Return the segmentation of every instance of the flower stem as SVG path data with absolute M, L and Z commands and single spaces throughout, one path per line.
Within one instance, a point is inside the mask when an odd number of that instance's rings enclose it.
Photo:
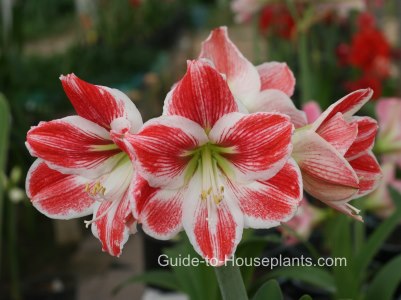
M 308 101 L 312 100 L 311 91 L 312 91 L 311 80 L 311 75 L 309 66 L 309 62 L 308 55 L 310 55 L 308 47 L 307 32 L 300 32 L 299 35 L 299 50 L 298 48 L 299 53 L 298 55 L 300 72 L 301 94 L 301 103 L 305 103 Z
M 248 298 L 242 277 L 240 271 L 239 267 L 230 263 L 225 264 L 225 265 L 215 268 L 215 271 L 218 282 L 223 300 L 229 300 L 233 299 L 242 300 L 248 300 Z

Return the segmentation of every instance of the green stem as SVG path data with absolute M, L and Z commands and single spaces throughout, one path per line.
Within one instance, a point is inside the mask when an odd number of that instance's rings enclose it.
M 354 252 L 356 256 L 360 251 L 364 243 L 365 232 L 364 231 L 364 224 L 360 222 L 353 222 L 354 232 Z
M 16 205 L 9 200 L 7 204 L 9 210 L 7 211 L 9 219 L 8 230 L 8 252 L 9 262 L 11 281 L 11 295 L 12 299 L 17 300 L 22 299 L 21 295 L 19 275 L 18 257 L 17 248 L 17 239 L 16 235 L 17 231 L 16 216 Z
M 247 300 L 248 298 L 247 294 L 242 277 L 240 271 L 239 267 L 235 265 L 228 261 L 225 265 L 215 268 L 215 272 L 220 289 L 223 300 L 229 300 L 233 299 L 240 300 Z
M 300 78 L 301 104 L 303 104 L 313 99 L 312 97 L 311 75 L 309 66 L 310 64 L 308 55 L 310 55 L 308 47 L 308 41 L 306 32 L 299 32 L 299 49 L 298 58 Z

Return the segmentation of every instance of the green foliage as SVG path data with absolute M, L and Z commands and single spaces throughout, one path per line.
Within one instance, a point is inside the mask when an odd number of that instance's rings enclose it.
M 4 96 L 0 93 L 0 260 L 3 250 L 2 244 L 3 232 L 3 222 L 4 218 L 3 213 L 4 201 L 5 179 L 7 156 L 8 152 L 9 136 L 11 117 L 7 101 Z
M 252 300 L 267 300 L 265 299 L 274 300 L 282 300 L 283 296 L 279 285 L 277 281 L 275 280 L 269 280 L 259 288 Z
M 365 296 L 366 294 L 365 300 L 374 300 L 378 299 L 385 300 L 389 300 L 394 299 L 394 294 L 401 281 L 401 271 L 400 273 L 401 265 L 401 255 L 399 255 L 391 260 L 383 267 L 380 270 L 369 285 L 366 291 Z
M 322 268 L 315 267 L 295 266 L 290 267 L 286 267 L 275 269 L 258 279 L 258 280 L 255 286 L 259 286 L 263 282 L 270 279 L 278 278 L 295 279 L 310 284 L 328 292 L 334 293 L 336 289 L 335 282 L 333 276 L 329 272 Z
M 197 255 L 186 237 L 185 237 L 173 247 L 166 249 L 164 253 L 168 256 L 168 261 L 172 261 L 171 269 L 167 268 L 165 270 L 153 271 L 149 271 L 137 276 L 132 277 L 115 288 L 114 292 L 118 292 L 122 288 L 128 284 L 136 282 L 142 282 L 185 293 L 189 296 L 191 300 L 201 300 L 205 299 L 216 300 L 220 300 L 220 295 L 213 267 L 208 266 L 204 263 L 200 263 L 199 266 L 193 267 L 180 265 L 174 262 L 185 257 L 197 258 L 200 262 L 204 260 Z

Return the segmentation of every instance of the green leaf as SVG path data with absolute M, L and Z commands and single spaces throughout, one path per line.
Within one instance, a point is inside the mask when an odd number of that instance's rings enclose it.
M 180 243 L 177 243 L 174 247 L 166 249 L 165 253 L 173 263 L 176 259 L 181 261 L 185 258 L 199 260 L 200 264 L 196 266 L 190 265 L 186 266 L 174 263 L 175 266 L 172 266 L 173 275 L 175 276 L 183 292 L 184 292 L 189 296 L 191 300 L 218 299 L 219 295 L 220 295 L 214 270 L 211 266 L 206 266 L 203 260 L 194 250 L 186 236 L 181 235 L 183 237 Z
M 401 255 L 399 255 L 387 263 L 384 267 L 382 267 L 371 283 L 366 291 L 366 296 L 365 300 L 374 300 L 378 299 L 385 300 L 390 300 L 395 298 L 393 296 L 398 286 L 401 281 L 401 271 L 400 273 L 401 265 Z
M 310 296 L 308 295 L 304 295 L 300 298 L 298 299 L 301 300 L 312 300 L 314 299 Z
M 176 278 L 171 271 L 163 270 L 152 270 L 154 271 L 149 271 L 139 275 L 134 276 L 128 279 L 124 282 L 115 287 L 112 292 L 113 294 L 117 294 L 121 289 L 130 284 L 135 283 L 141 282 L 158 286 L 164 288 L 178 291 L 182 291 Z
M 236 257 L 240 257 L 249 260 L 256 257 L 260 257 L 261 254 L 268 244 L 268 243 L 272 243 L 277 244 L 281 243 L 281 237 L 274 235 L 268 235 L 266 236 L 253 236 L 246 239 L 241 242 L 238 247 L 236 251 Z M 255 268 L 256 267 L 252 264 L 248 266 L 244 264 L 244 265 L 240 267 L 244 283 L 246 288 L 248 288 L 252 280 L 252 278 Z
M 252 299 L 255 300 L 267 300 L 265 299 L 274 300 L 282 300 L 283 296 L 279 285 L 277 281 L 272 279 L 267 282 L 261 286 Z
M 395 212 L 388 218 L 377 228 L 364 245 L 355 259 L 355 274 L 359 275 L 359 280 L 362 281 L 362 277 L 365 273 L 365 270 L 384 242 L 389 236 L 394 229 L 399 223 L 401 219 L 401 195 L 394 189 L 390 187 L 389 190 L 392 198 L 395 204 L 396 208 Z
M 6 98 L 0 93 L 0 259 L 2 256 L 2 247 L 3 227 L 2 220 L 4 220 L 3 215 L 4 187 L 4 179 L 7 159 L 8 152 L 9 132 L 10 128 L 11 116 L 8 104 Z M 1 263 L 0 268 L 1 270 Z
M 256 286 L 260 286 L 261 282 L 263 282 L 269 279 L 277 278 L 282 277 L 288 279 L 295 279 L 313 285 L 322 289 L 330 293 L 334 293 L 336 290 L 334 279 L 331 274 L 327 271 L 321 268 L 316 267 L 298 266 L 294 266 L 292 267 L 286 267 L 274 270 L 261 277 L 256 284 Z
M 345 258 L 350 265 L 345 266 L 333 266 L 332 271 L 337 289 L 336 292 L 336 298 L 355 298 L 358 292 L 358 285 L 354 273 L 352 272 L 353 252 L 352 248 L 353 244 L 351 236 L 351 222 L 356 222 L 347 216 L 336 213 L 336 217 L 332 219 L 328 226 L 330 226 L 330 233 L 328 236 L 330 240 L 331 256 L 335 258 Z

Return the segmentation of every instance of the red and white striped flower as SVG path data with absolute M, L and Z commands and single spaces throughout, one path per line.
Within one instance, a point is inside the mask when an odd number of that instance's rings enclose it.
M 93 214 L 93 219 L 86 224 L 92 224 L 92 232 L 102 243 L 103 250 L 108 252 L 112 255 L 120 255 L 123 245 L 127 240 L 130 232 L 135 231 L 135 224 L 130 205 L 131 197 L 130 189 L 135 173 L 128 155 L 119 147 L 118 140 L 113 138 L 129 133 L 136 133 L 142 125 L 142 119 L 136 107 L 125 94 L 117 90 L 101 86 L 93 85 L 81 80 L 73 74 L 60 77 L 64 89 L 78 115 L 41 123 L 37 126 L 31 128 L 27 135 L 27 140 L 26 144 L 32 156 L 38 157 L 28 172 L 26 183 L 26 191 L 33 204 L 39 211 L 52 218 L 61 219 L 70 219 Z
M 295 82 L 295 78 L 292 72 L 289 68 L 286 63 L 272 62 L 264 63 L 256 67 L 249 61 L 245 58 L 233 42 L 229 39 L 226 27 L 219 27 L 211 32 L 209 36 L 202 44 L 202 49 L 199 57 L 211 60 L 218 71 L 226 76 L 229 87 L 235 98 L 240 101 L 250 113 L 259 112 L 279 112 L 290 116 L 292 122 L 296 128 L 301 127 L 307 124 L 306 118 L 304 112 L 297 109 L 290 98 L 294 92 Z
M 265 228 L 276 226 L 292 217 L 302 197 L 302 183 L 298 167 L 290 157 L 293 126 L 286 115 L 272 113 L 245 114 L 238 112 L 238 106 L 223 76 L 207 62 L 201 60 L 188 63 L 187 73 L 166 99 L 164 116 L 147 121 L 137 135 L 128 135 L 125 140 L 132 149 L 136 158 L 136 167 L 145 180 L 138 181 L 136 188 L 135 215 L 146 233 L 158 239 L 169 239 L 184 229 L 197 252 L 213 264 L 220 265 L 233 254 L 241 238 L 244 227 Z
M 304 187 L 309 194 L 338 210 L 359 220 L 363 219 L 358 215 L 359 211 L 348 203 L 351 200 L 367 194 L 376 188 L 382 175 L 380 167 L 371 150 L 373 146 L 378 126 L 376 121 L 369 117 L 352 116 L 372 97 L 372 89 L 362 89 L 349 94 L 333 104 L 325 111 L 312 124 L 299 129 L 295 132 L 293 141 L 294 145 L 293 156 L 301 168 Z

